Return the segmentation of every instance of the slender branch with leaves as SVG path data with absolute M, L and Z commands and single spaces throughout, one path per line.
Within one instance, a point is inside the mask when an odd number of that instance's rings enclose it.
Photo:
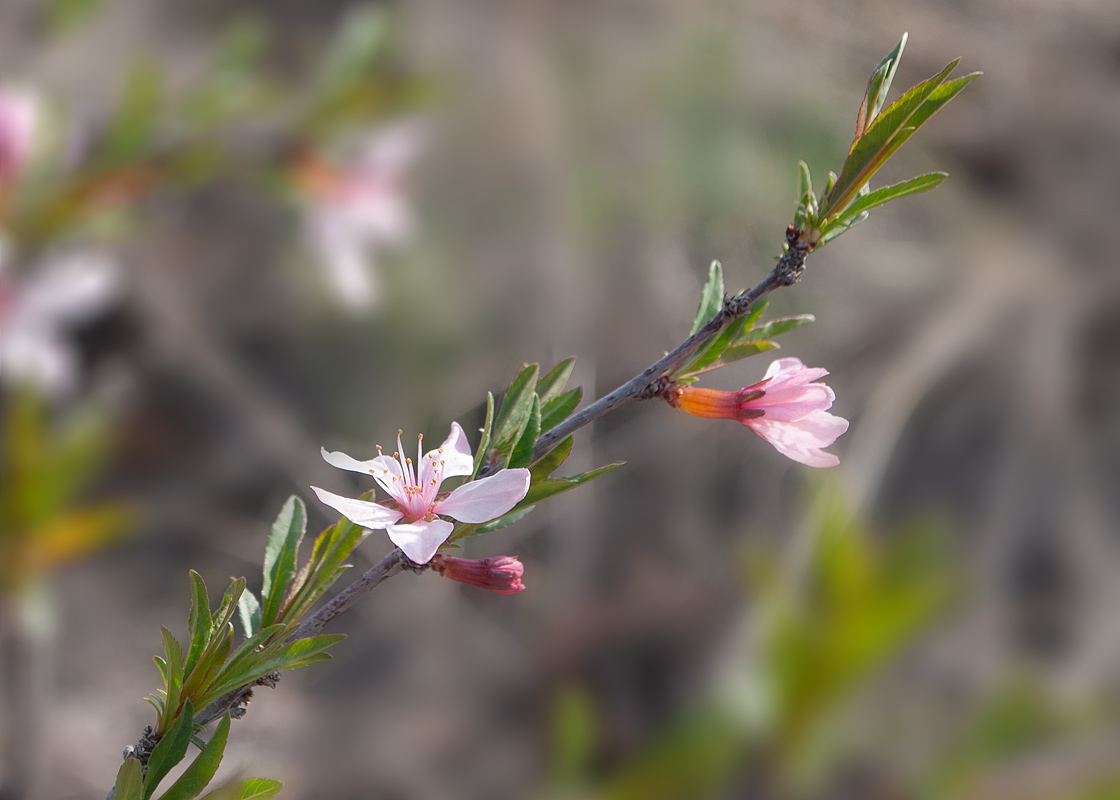
M 576 359 L 567 358 L 543 374 L 537 363 L 523 366 L 498 402 L 488 393 L 479 439 L 472 449 L 457 422 L 442 446 L 409 460 L 400 444 L 392 457 L 381 453 L 367 461 L 323 451 L 329 464 L 371 476 L 390 498 L 375 503 L 373 490 L 353 500 L 316 489 L 320 500 L 342 512 L 343 518 L 317 535 L 305 560 L 299 563 L 307 516 L 303 500 L 294 496 L 285 501 L 267 539 L 259 593 L 249 588 L 244 577 L 232 581 L 214 610 L 202 576 L 189 572 L 191 601 L 186 638 L 182 645 L 166 627 L 162 629 L 163 655 L 155 658 L 162 686 L 151 698 L 157 720 L 128 751 L 112 793 L 119 800 L 149 800 L 194 744 L 198 752 L 181 777 L 159 795 L 160 800 L 185 800 L 201 795 L 218 768 L 233 721 L 246 715 L 246 703 L 256 686 L 276 686 L 280 673 L 330 659 L 329 650 L 345 636 L 321 633 L 332 620 L 391 575 L 432 570 L 446 577 L 508 594 L 522 590 L 520 562 L 508 557 L 469 562 L 444 551 L 467 537 L 490 533 L 521 520 L 545 500 L 594 480 L 622 465 L 614 462 L 576 475 L 556 477 L 572 449 L 575 431 L 630 402 L 657 398 L 695 415 L 738 420 L 793 459 L 815 466 L 834 464 L 837 457 L 824 451 L 847 427 L 846 421 L 827 413 L 833 391 L 815 380 L 825 373 L 788 358 L 775 362 L 764 380 L 736 394 L 693 386 L 704 374 L 779 347 L 776 338 L 814 320 L 810 314 L 764 320 L 768 293 L 800 281 L 809 255 L 891 200 L 932 189 L 946 177 L 938 172 L 874 190 L 868 181 L 926 121 L 977 76 L 948 80 L 958 60 L 887 106 L 886 99 L 906 38 L 873 71 L 857 116 L 855 136 L 839 174 L 831 173 L 823 192 L 815 195 L 807 166 L 800 163 L 800 198 L 776 265 L 754 288 L 727 296 L 720 264 L 713 262 L 691 331 L 681 344 L 614 391 L 577 411 L 584 392 L 567 386 Z M 384 529 L 399 547 L 317 609 L 350 567 L 348 560 L 372 529 Z M 279 791 L 279 782 L 254 780 L 210 793 L 207 797 L 267 798 Z M 444 479 L 460 482 L 450 491 L 441 490 Z M 204 725 L 220 721 L 204 740 Z M 235 635 L 235 617 L 243 632 Z

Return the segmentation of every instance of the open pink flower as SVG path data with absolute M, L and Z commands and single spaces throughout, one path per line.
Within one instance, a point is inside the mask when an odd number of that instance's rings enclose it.
M 822 448 L 829 446 L 848 429 L 848 421 L 827 412 L 836 397 L 828 385 L 812 382 L 828 374 L 827 370 L 820 368 L 806 368 L 798 358 L 786 358 L 772 362 L 762 381 L 734 392 L 700 388 L 684 385 L 675 390 L 670 401 L 674 406 L 696 416 L 738 420 L 791 459 L 812 467 L 830 467 L 840 463 L 836 455 L 823 452 Z
M 377 302 L 377 282 L 374 260 L 383 246 L 401 243 L 409 237 L 413 228 L 412 211 L 405 190 L 406 173 L 421 149 L 423 136 L 419 124 L 412 119 L 373 129 L 367 134 L 354 158 L 341 164 L 317 155 L 306 158 L 297 169 L 297 183 L 306 196 L 306 226 L 311 247 L 322 262 L 331 286 L 341 303 L 355 311 L 371 308 Z
M 418 448 L 418 465 L 404 455 L 398 430 L 398 450 L 392 458 L 381 454 L 367 461 L 359 461 L 341 452 L 322 451 L 324 459 L 335 467 L 371 475 L 394 502 L 385 505 L 341 496 L 311 486 L 322 502 L 338 511 L 355 523 L 369 528 L 386 530 L 391 540 L 413 561 L 419 564 L 427 563 L 454 529 L 454 523 L 438 518 L 442 515 L 470 524 L 484 523 L 505 514 L 524 498 L 529 488 L 530 476 L 528 469 L 504 469 L 491 476 L 463 484 L 448 494 L 439 492 L 440 484 L 448 477 L 471 475 L 473 468 L 473 458 L 464 432 L 458 423 L 452 423 L 450 435 L 439 448 L 422 455 L 422 434 Z
M 460 558 L 437 554 L 431 560 L 431 567 L 442 576 L 454 581 L 479 587 L 495 593 L 508 594 L 518 593 L 526 589 L 521 579 L 524 572 L 524 565 L 516 557 L 500 556 L 477 560 Z
M 6 184 L 14 180 L 23 170 L 32 156 L 40 124 L 40 98 L 27 88 L 10 84 L 0 85 L 0 183 Z

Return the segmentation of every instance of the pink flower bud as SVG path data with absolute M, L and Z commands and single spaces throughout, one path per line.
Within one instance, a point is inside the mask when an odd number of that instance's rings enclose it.
M 437 554 L 430 560 L 430 565 L 441 575 L 455 581 L 480 587 L 499 594 L 511 594 L 524 591 L 526 587 L 521 580 L 525 567 L 516 557 L 500 556 L 478 560 L 464 559 Z
M 773 361 L 762 381 L 737 391 L 723 391 L 683 385 L 675 388 L 668 399 L 673 406 L 699 417 L 737 420 L 774 446 L 779 452 L 796 461 L 815 467 L 829 467 L 839 463 L 838 456 L 822 451 L 848 429 L 848 421 L 827 412 L 835 398 L 833 391 L 825 384 L 811 382 L 828 374 L 825 369 L 807 368 L 796 357 Z

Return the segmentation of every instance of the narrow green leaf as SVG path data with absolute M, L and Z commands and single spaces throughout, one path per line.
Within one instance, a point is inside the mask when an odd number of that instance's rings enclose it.
M 512 453 L 508 466 L 512 468 L 527 467 L 531 462 L 537 439 L 541 431 L 541 410 L 539 398 L 534 394 L 528 419 L 520 438 Z
M 724 351 L 756 323 L 768 306 L 769 298 L 764 297 L 754 303 L 745 315 L 734 321 L 720 333 L 703 346 L 683 365 L 673 372 L 678 378 L 707 371 L 710 365 L 717 361 Z
M 116 112 L 107 129 L 101 138 L 102 146 L 100 157 L 110 163 L 133 158 L 150 138 L 156 123 L 159 109 L 162 103 L 163 81 L 158 65 L 149 62 L 135 64 L 127 75 Z
M 700 370 L 690 373 L 690 375 L 697 375 L 718 369 L 740 360 L 779 348 L 778 343 L 766 340 L 761 340 L 742 343 L 726 348 L 719 359 Z
M 157 713 L 157 718 L 162 719 L 165 713 L 166 704 L 162 696 L 158 695 L 149 695 L 143 699 L 154 707 Z
M 807 196 L 811 197 L 813 194 L 811 177 L 809 169 L 807 165 L 804 161 L 798 161 L 799 177 L 799 201 L 803 201 Z
M 541 408 L 541 433 L 551 430 L 568 418 L 582 399 L 583 391 L 582 387 L 577 387 L 558 396 Z
M 114 800 L 143 800 L 143 769 L 138 758 L 130 757 L 125 759 L 117 774 L 114 793 Z
M 912 179 L 889 186 L 882 187 L 861 197 L 849 207 L 838 221 L 850 226 L 855 223 L 854 217 L 901 197 L 928 191 L 936 187 L 947 177 L 947 173 L 941 172 L 935 172 L 916 177 Z
M 530 484 L 537 483 L 546 478 L 566 460 L 572 449 L 574 441 L 574 436 L 569 436 L 561 442 L 535 464 L 530 471 Z
M 943 83 L 915 112 L 906 123 L 910 127 L 919 128 L 932 116 L 966 87 L 971 82 L 982 74 L 981 72 L 974 72 L 965 76 Z
M 881 111 L 893 80 L 909 34 L 904 33 L 895 48 L 877 65 L 870 78 L 863 102 L 857 115 L 856 138 L 862 136 Z
M 260 604 L 255 595 L 250 590 L 245 590 L 238 601 L 239 614 L 245 638 L 249 638 L 255 635 L 262 627 L 262 613 Z
M 616 462 L 575 476 L 563 478 L 545 480 L 530 488 L 524 500 L 515 507 L 515 511 L 533 505 L 546 498 L 565 492 L 602 475 L 624 464 L 626 462 Z
M 736 345 L 744 343 L 771 339 L 815 321 L 815 317 L 810 314 L 802 314 L 772 320 L 765 324 L 752 329 L 741 336 L 735 343 Z
M 248 779 L 237 783 L 217 789 L 204 796 L 201 800 L 269 800 L 282 789 L 283 785 L 279 780 L 259 779 Z
M 227 712 L 217 726 L 206 747 L 167 791 L 161 796 L 160 800 L 192 800 L 206 788 L 221 763 L 228 736 L 230 724 L 230 714 Z
M 165 731 L 170 721 L 170 716 L 178 709 L 184 675 L 184 666 L 181 648 L 178 642 L 166 628 L 161 626 L 161 634 L 166 657 L 167 677 L 165 682 L 166 700 L 166 714 L 161 717 L 157 729 Z
M 887 151 L 895 138 L 901 134 L 909 119 L 946 79 L 959 62 L 959 58 L 946 66 L 941 72 L 912 88 L 885 110 L 873 121 L 865 134 L 854 142 L 848 157 L 843 166 L 839 177 L 825 200 L 829 215 L 839 214 L 862 187 L 886 161 Z
M 693 335 L 721 310 L 724 294 L 724 283 L 722 267 L 719 261 L 713 261 L 710 266 L 708 279 L 703 288 L 696 316 L 689 335 Z
M 224 683 L 228 681 L 235 681 L 242 677 L 241 673 L 251 661 L 254 654 L 268 641 L 278 639 L 278 635 L 290 626 L 283 624 L 276 624 L 262 630 L 252 638 L 242 643 L 238 648 L 226 661 L 222 669 L 215 678 L 216 682 Z
M 160 782 L 174 766 L 180 762 L 186 754 L 193 729 L 193 706 L 189 697 L 184 703 L 181 713 L 171 727 L 155 746 L 149 759 L 147 773 L 144 782 L 143 800 L 148 800 Z
M 528 507 L 512 511 L 501 517 L 478 527 L 475 533 L 480 534 L 490 533 L 513 524 L 526 516 L 534 510 L 535 506 L 528 506 Z
M 497 470 L 505 467 L 529 420 L 535 393 L 535 389 L 539 368 L 536 363 L 525 366 L 511 384 L 503 399 L 500 412 L 494 425 L 494 435 L 486 458 Z
M 153 659 L 161 676 L 161 679 L 166 687 L 167 680 L 167 663 L 165 659 L 159 656 L 153 656 Z
M 216 682 L 209 690 L 207 696 L 216 698 L 233 689 L 251 682 L 274 671 L 296 668 L 311 663 L 308 659 L 319 654 L 345 638 L 344 634 L 314 636 L 285 645 L 280 643 L 250 657 L 236 675 L 231 675 Z
M 297 495 L 291 495 L 283 505 L 274 523 L 266 546 L 261 595 L 261 625 L 267 626 L 275 622 L 283 601 L 285 589 L 295 574 L 298 550 L 306 531 L 307 518 L 305 505 Z
M 486 456 L 490 443 L 493 424 L 495 406 L 493 394 L 488 391 L 486 412 L 478 446 L 475 452 L 473 470 L 470 478 L 473 480 Z
M 212 620 L 206 586 L 201 576 L 195 570 L 190 570 L 189 575 L 191 587 L 192 601 L 189 618 L 189 643 L 184 670 L 184 674 L 190 674 L 209 641 L 212 629 Z
M 573 370 L 576 357 L 572 356 L 561 361 L 547 374 L 538 381 L 535 390 L 540 399 L 542 408 L 561 394 Z

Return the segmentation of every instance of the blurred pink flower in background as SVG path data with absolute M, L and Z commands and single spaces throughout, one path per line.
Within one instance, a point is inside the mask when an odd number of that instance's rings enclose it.
M 76 385 L 79 371 L 78 360 L 68 329 L 91 319 L 104 311 L 119 297 L 120 289 L 118 265 L 103 254 L 85 251 L 61 254 L 47 260 L 26 275 L 13 276 L 0 247 L 0 381 L 27 384 L 50 396 L 58 397 L 70 393 Z
M 335 509 L 355 523 L 369 528 L 386 530 L 391 540 L 413 561 L 419 564 L 427 563 L 452 532 L 455 525 L 437 516 L 446 515 L 461 522 L 472 524 L 487 522 L 506 513 L 526 496 L 530 479 L 529 470 L 523 468 L 502 470 L 491 476 L 463 484 L 448 495 L 442 497 L 438 487 L 446 478 L 472 475 L 473 458 L 462 427 L 455 421 L 448 437 L 439 448 L 422 455 L 422 435 L 418 447 L 419 465 L 404 456 L 398 430 L 398 450 L 391 458 L 380 454 L 369 461 L 359 461 L 341 452 L 322 451 L 325 461 L 338 468 L 372 475 L 377 483 L 395 501 L 393 506 L 339 496 L 316 487 L 311 487 L 323 503 Z
M 477 560 L 460 558 L 437 554 L 431 560 L 431 567 L 442 576 L 454 581 L 479 587 L 498 594 L 509 594 L 518 593 L 527 589 L 521 580 L 524 572 L 524 566 L 516 557 L 500 556 Z
M 318 156 L 307 158 L 297 169 L 297 182 L 305 197 L 305 227 L 310 247 L 323 266 L 330 286 L 340 303 L 354 311 L 367 310 L 378 301 L 377 254 L 384 246 L 402 243 L 411 235 L 413 227 L 412 209 L 405 194 L 405 173 L 415 160 L 422 146 L 422 129 L 417 121 L 401 121 L 371 130 L 358 148 L 354 161 L 339 164 Z
M 28 162 L 33 154 L 40 127 L 41 108 L 38 96 L 30 89 L 16 85 L 0 85 L 0 183 L 7 184 L 16 179 Z
M 779 452 L 793 460 L 814 467 L 832 467 L 840 462 L 836 455 L 823 452 L 822 448 L 829 446 L 848 429 L 848 421 L 827 412 L 835 398 L 834 392 L 825 384 L 811 382 L 828 374 L 824 368 L 806 368 L 798 358 L 785 358 L 772 362 L 762 381 L 735 392 L 701 388 L 686 385 L 678 388 L 679 395 L 671 401 L 674 406 L 695 416 L 737 420 L 774 446 Z

